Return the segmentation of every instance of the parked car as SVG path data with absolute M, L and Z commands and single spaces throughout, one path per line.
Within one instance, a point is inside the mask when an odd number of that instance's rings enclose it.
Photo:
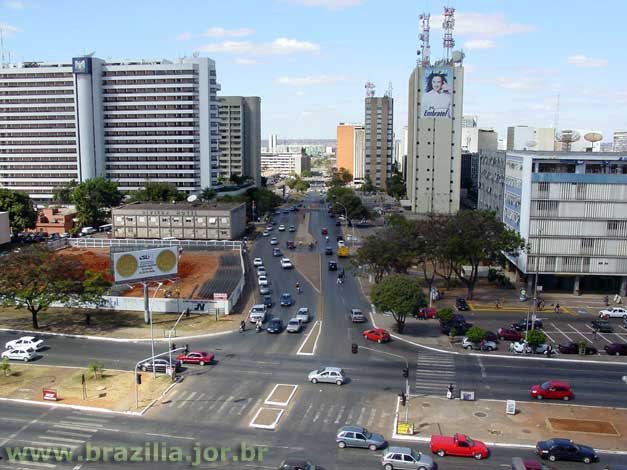
M 285 225 L 282 225 L 282 224 L 278 226 L 278 231 L 282 232 L 286 230 Z
M 17 348 L 9 349 L 1 353 L 1 357 L 2 359 L 6 358 L 10 360 L 18 360 L 22 361 L 27 362 L 33 359 L 37 356 L 36 352 L 32 349 L 28 348 L 23 348 L 19 347 Z
M 512 328 L 500 328 L 496 331 L 498 336 L 501 340 L 514 341 L 519 341 L 524 337 L 521 333 L 516 330 Z
M 281 267 L 284 269 L 292 269 L 293 267 L 293 265 L 289 258 L 285 258 L 285 257 L 281 259 Z
M 486 341 L 491 341 L 495 343 L 497 343 L 499 342 L 499 338 L 497 334 L 491 331 L 485 331 L 483 340 L 484 339 Z
M 591 326 L 596 330 L 602 333 L 612 333 L 614 330 L 612 326 L 609 322 L 608 320 L 599 318 L 591 321 Z
M 432 307 L 424 307 L 426 308 L 421 308 L 415 313 L 414 314 L 414 318 L 421 319 L 433 319 L 437 317 L 437 309 Z
M 558 351 L 563 354 L 579 354 L 580 346 L 579 344 L 571 341 L 559 344 Z M 588 355 L 598 354 L 598 350 L 593 346 L 589 344 L 585 344 L 585 354 Z
M 540 400 L 545 398 L 550 399 L 560 399 L 567 401 L 574 398 L 574 394 L 569 384 L 565 382 L 555 381 L 548 381 L 538 385 L 533 385 L 530 390 L 531 397 Z
M 351 309 L 350 312 L 350 318 L 353 323 L 357 323 L 366 322 L 367 320 L 366 318 L 360 309 Z
M 274 258 L 275 257 L 281 257 L 282 255 L 282 253 L 280 249 L 276 247 L 274 247 L 272 253 Z
M 378 343 L 389 342 L 391 338 L 389 333 L 387 330 L 380 328 L 373 329 L 367 330 L 362 333 L 363 337 L 368 340 L 375 341 Z
M 337 271 L 337 261 L 331 260 L 332 261 L 328 261 L 328 270 L 331 271 Z
M 296 315 L 296 319 L 297 319 L 302 323 L 308 323 L 310 320 L 309 309 L 306 307 L 303 307 L 299 308 Z
M 572 440 L 555 438 L 545 441 L 539 441 L 536 445 L 536 453 L 542 458 L 553 462 L 558 460 L 579 461 L 588 464 L 598 460 L 598 456 L 592 447 L 576 444 Z
M 273 305 L 272 297 L 268 295 L 265 295 L 263 299 L 263 303 L 266 308 L 271 308 Z
M 301 321 L 297 318 L 293 318 L 288 321 L 286 328 L 287 333 L 297 333 L 301 331 L 302 327 Z
M 619 307 L 610 308 L 599 311 L 599 317 L 607 319 L 610 318 L 620 318 L 627 319 L 627 309 Z
M 607 354 L 619 356 L 620 355 L 627 355 L 627 344 L 625 343 L 613 343 L 605 346 L 604 348 Z
M 278 245 L 278 239 L 276 237 L 272 237 L 270 241 L 270 244 L 273 245 Z
M 387 443 L 385 439 L 382 435 L 374 433 L 370 433 L 367 429 L 361 426 L 344 426 L 338 430 L 336 436 L 336 442 L 339 448 L 354 447 L 367 448 L 373 451 L 386 447 Z
M 327 470 L 326 468 L 318 465 L 315 465 L 308 461 L 303 459 L 295 458 L 290 458 L 285 460 L 284 460 L 278 468 L 278 470 Z
M 333 250 L 330 246 L 326 246 L 325 249 L 325 255 L 329 255 L 327 256 L 333 255 Z
M 172 367 L 175 371 L 179 371 L 181 368 L 181 362 L 177 360 L 169 361 L 169 359 L 161 358 L 156 358 L 154 359 L 145 361 L 139 364 L 139 368 L 144 372 L 148 371 L 152 372 L 154 367 L 155 372 L 161 372 L 165 373 L 168 367 Z
M 253 265 L 256 267 L 261 266 L 263 265 L 263 261 L 262 258 L 254 258 Z
M 187 353 L 180 354 L 175 358 L 182 363 L 198 364 L 202 366 L 206 364 L 211 364 L 214 360 L 214 354 L 203 351 L 190 351 Z
M 283 293 L 280 298 L 280 306 L 282 307 L 286 306 L 288 307 L 292 305 L 293 301 L 292 302 L 292 297 L 290 293 Z
M 535 329 L 543 329 L 543 324 L 541 320 L 535 320 L 535 321 L 524 319 L 519 320 L 519 321 L 512 323 L 511 327 L 518 331 L 525 331 Z
M 464 337 L 462 341 L 462 347 L 465 349 L 477 350 L 492 351 L 496 350 L 498 347 L 495 342 L 491 341 L 483 341 L 479 343 L 475 343 L 470 341 L 468 337 Z
M 308 379 L 311 383 L 315 384 L 319 382 L 328 383 L 334 383 L 338 385 L 344 384 L 347 378 L 343 369 L 336 367 L 326 367 L 313 371 L 308 374 Z
M 251 309 L 249 313 L 249 321 L 255 323 L 260 320 L 263 322 L 265 322 L 267 312 L 265 304 L 255 304 Z
M 441 323 L 441 332 L 446 335 L 449 335 L 454 328 L 457 334 L 458 335 L 464 335 L 474 324 L 468 323 L 464 320 L 460 321 L 454 320 L 447 323 Z
M 544 463 L 532 460 L 524 460 L 519 457 L 512 457 L 512 463 L 511 470 L 556 470 L 554 467 L 546 465 Z
M 271 319 L 268 323 L 266 327 L 266 331 L 271 334 L 278 334 L 282 332 L 283 330 L 283 323 L 281 319 L 276 317 Z
M 532 353 L 539 354 L 547 354 L 548 348 L 548 344 L 544 343 L 534 348 L 525 341 L 521 340 L 522 341 L 514 342 L 510 343 L 509 347 L 509 351 L 519 354 L 523 353 L 528 354 Z
M 14 349 L 20 349 L 24 350 L 31 349 L 34 351 L 40 350 L 45 346 L 42 338 L 31 336 L 25 336 L 15 340 L 9 341 L 5 344 L 5 349 L 9 350 Z
M 469 309 L 469 307 L 465 299 L 460 297 L 456 299 L 455 305 L 457 309 L 457 310 L 464 311 L 470 310 Z
M 419 452 L 415 452 L 411 449 L 407 447 L 388 447 L 384 452 L 381 462 L 384 470 L 394 470 L 398 469 L 409 470 L 432 470 L 434 467 L 434 463 L 432 458 Z
M 474 440 L 463 434 L 454 434 L 453 436 L 431 435 L 430 446 L 431 451 L 442 457 L 446 455 L 473 457 L 478 460 L 488 457 L 488 448 L 483 442 Z

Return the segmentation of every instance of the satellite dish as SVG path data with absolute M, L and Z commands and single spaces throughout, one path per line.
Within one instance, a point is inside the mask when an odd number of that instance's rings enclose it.
M 589 132 L 584 135 L 584 139 L 589 142 L 597 142 L 602 140 L 603 138 L 602 134 L 595 132 Z
M 199 198 L 195 195 L 191 195 L 187 197 L 187 202 L 193 203 L 194 202 Z
M 465 54 L 461 51 L 453 51 L 452 54 L 452 61 L 455 63 L 461 63 L 465 57 Z
M 574 142 L 579 141 L 581 137 L 579 133 L 577 131 L 571 130 L 563 130 L 565 131 L 561 131 L 558 135 L 558 140 L 561 142 L 570 143 Z

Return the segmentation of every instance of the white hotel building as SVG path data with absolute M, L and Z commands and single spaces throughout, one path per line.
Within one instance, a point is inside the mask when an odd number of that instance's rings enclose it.
M 146 60 L 110 62 L 94 57 L 77 57 L 70 62 L 58 63 L 31 62 L 0 69 L 0 186 L 26 192 L 36 199 L 49 200 L 55 187 L 63 186 L 72 180 L 82 181 L 103 175 L 117 182 L 121 190 L 128 191 L 140 188 L 146 180 L 167 182 L 188 193 L 197 192 L 216 183 L 218 175 L 218 105 L 216 93 L 221 88 L 216 79 L 215 62 L 207 58 L 187 58 L 174 62 L 163 60 L 152 61 Z

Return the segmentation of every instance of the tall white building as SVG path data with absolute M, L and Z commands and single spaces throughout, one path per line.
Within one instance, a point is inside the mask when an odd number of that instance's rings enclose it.
M 261 171 L 264 176 L 281 175 L 285 176 L 296 175 L 301 175 L 303 171 L 307 171 L 311 170 L 311 157 L 297 153 L 266 153 L 262 152 L 261 157 Z
M 270 153 L 274 153 L 278 151 L 277 146 L 278 137 L 277 134 L 270 134 L 268 141 L 268 152 Z
M 105 176 L 117 182 L 122 191 L 138 190 L 147 180 L 171 183 L 182 191 L 192 193 L 215 184 L 218 173 L 218 109 L 216 93 L 221 87 L 217 82 L 214 60 L 206 58 L 186 58 L 173 62 L 165 60 L 148 60 L 107 62 L 97 57 L 76 57 L 71 62 L 55 63 L 33 62 L 0 69 L 0 186 L 29 193 L 34 199 L 49 200 L 55 187 L 64 186 L 72 180 L 82 181 L 99 176 Z
M 552 128 L 539 128 L 519 125 L 507 128 L 507 150 L 523 150 L 546 151 L 551 151 L 555 150 L 555 130 Z

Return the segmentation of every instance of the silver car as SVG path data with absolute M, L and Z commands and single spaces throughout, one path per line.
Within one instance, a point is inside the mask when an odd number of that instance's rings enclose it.
M 365 322 L 368 320 L 366 318 L 360 309 L 351 309 L 350 314 L 351 321 L 354 323 L 358 323 Z
M 310 321 L 309 310 L 307 307 L 302 307 L 298 309 L 298 311 L 296 315 L 296 319 L 300 320 L 301 323 L 307 323 Z
M 343 369 L 336 367 L 326 367 L 310 372 L 307 379 L 312 383 L 315 384 L 319 382 L 330 383 L 334 383 L 338 385 L 341 385 L 345 383 L 347 378 Z
M 385 450 L 381 463 L 385 470 L 394 470 L 398 469 L 407 470 L 432 470 L 434 466 L 433 460 L 430 456 L 424 455 L 419 452 L 415 452 L 411 449 L 406 447 L 390 447 Z
M 297 333 L 301 331 L 302 326 L 300 321 L 296 318 L 293 318 L 289 320 L 287 325 L 286 330 L 289 333 Z

